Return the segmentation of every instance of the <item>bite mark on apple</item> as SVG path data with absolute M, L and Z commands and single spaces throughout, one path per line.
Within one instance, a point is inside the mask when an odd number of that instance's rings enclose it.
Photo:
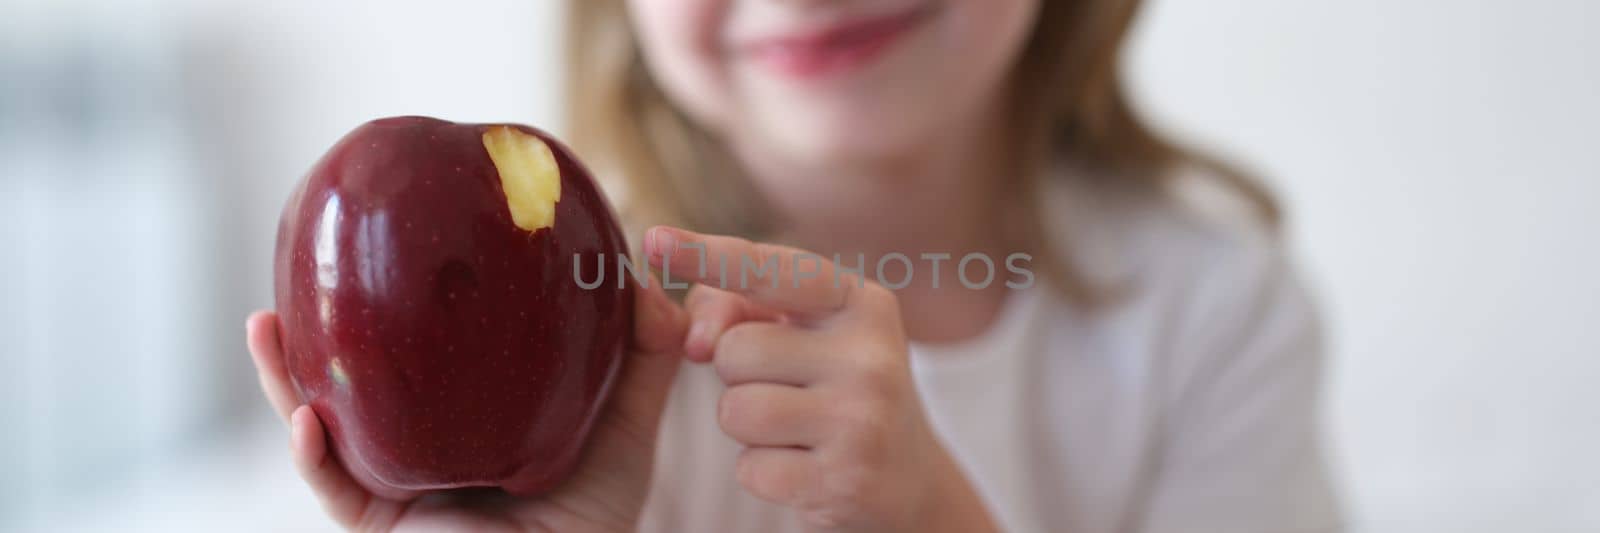
M 491 126 L 482 134 L 482 141 L 499 174 L 514 224 L 520 228 L 530 232 L 554 226 L 555 204 L 560 200 L 561 178 L 559 165 L 550 147 L 540 138 L 509 126 Z

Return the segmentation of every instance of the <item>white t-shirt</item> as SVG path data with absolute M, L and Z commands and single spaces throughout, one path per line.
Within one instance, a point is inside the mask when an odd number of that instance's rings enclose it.
M 1190 174 L 1185 202 L 1161 201 L 1064 184 L 1048 195 L 1055 228 L 1076 262 L 1094 278 L 1125 290 L 1117 302 L 1089 311 L 1068 303 L 1043 284 L 1010 293 L 996 321 L 980 336 L 954 345 L 913 345 L 913 375 L 931 423 L 986 503 L 991 515 L 1006 531 L 1232 533 L 1330 531 L 1340 528 L 1337 500 L 1326 473 L 1319 430 L 1322 353 L 1316 312 L 1279 243 L 1235 208 L 1204 200 L 1206 178 Z M 722 386 L 711 368 L 686 364 L 666 409 L 644 530 L 667 532 L 799 531 L 794 513 L 744 493 L 735 480 L 734 465 L 741 446 L 721 433 L 715 418 Z

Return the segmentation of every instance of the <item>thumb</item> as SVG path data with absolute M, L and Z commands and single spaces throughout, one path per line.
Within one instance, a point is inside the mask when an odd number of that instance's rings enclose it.
M 682 358 L 682 349 L 689 322 L 688 314 L 664 293 L 652 274 L 644 286 L 635 285 L 634 338 L 613 395 L 617 415 L 623 422 L 652 440 L 664 405 Z
M 632 529 L 650 486 L 657 433 L 667 398 L 680 364 L 683 341 L 689 322 L 686 312 L 667 297 L 652 275 L 645 286 L 634 285 L 634 327 L 633 338 L 607 408 L 596 428 L 584 460 L 574 478 L 564 488 L 550 495 L 558 506 L 593 519 L 615 522 L 625 529 Z

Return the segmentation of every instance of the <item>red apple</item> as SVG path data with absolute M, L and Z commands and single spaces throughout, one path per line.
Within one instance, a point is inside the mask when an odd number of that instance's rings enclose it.
M 581 449 L 619 369 L 633 323 L 632 289 L 618 286 L 614 272 L 600 288 L 581 289 L 574 274 L 593 282 L 627 247 L 612 210 L 587 171 L 567 148 L 539 129 L 510 124 L 460 124 L 424 117 L 395 117 L 366 123 L 341 139 L 312 168 L 285 208 L 279 227 L 275 268 L 276 300 L 288 370 L 296 390 L 326 426 L 336 457 L 361 485 L 382 496 L 405 499 L 426 491 L 473 486 L 500 487 L 516 495 L 551 489 L 574 469 Z

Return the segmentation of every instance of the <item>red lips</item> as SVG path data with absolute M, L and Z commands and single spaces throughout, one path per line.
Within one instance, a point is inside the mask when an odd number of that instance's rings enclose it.
M 896 13 L 859 19 L 819 29 L 753 40 L 740 49 L 754 61 L 785 75 L 802 78 L 812 78 L 837 73 L 867 64 L 878 57 L 899 39 L 927 19 L 933 10 L 928 5 L 920 5 L 914 8 Z

